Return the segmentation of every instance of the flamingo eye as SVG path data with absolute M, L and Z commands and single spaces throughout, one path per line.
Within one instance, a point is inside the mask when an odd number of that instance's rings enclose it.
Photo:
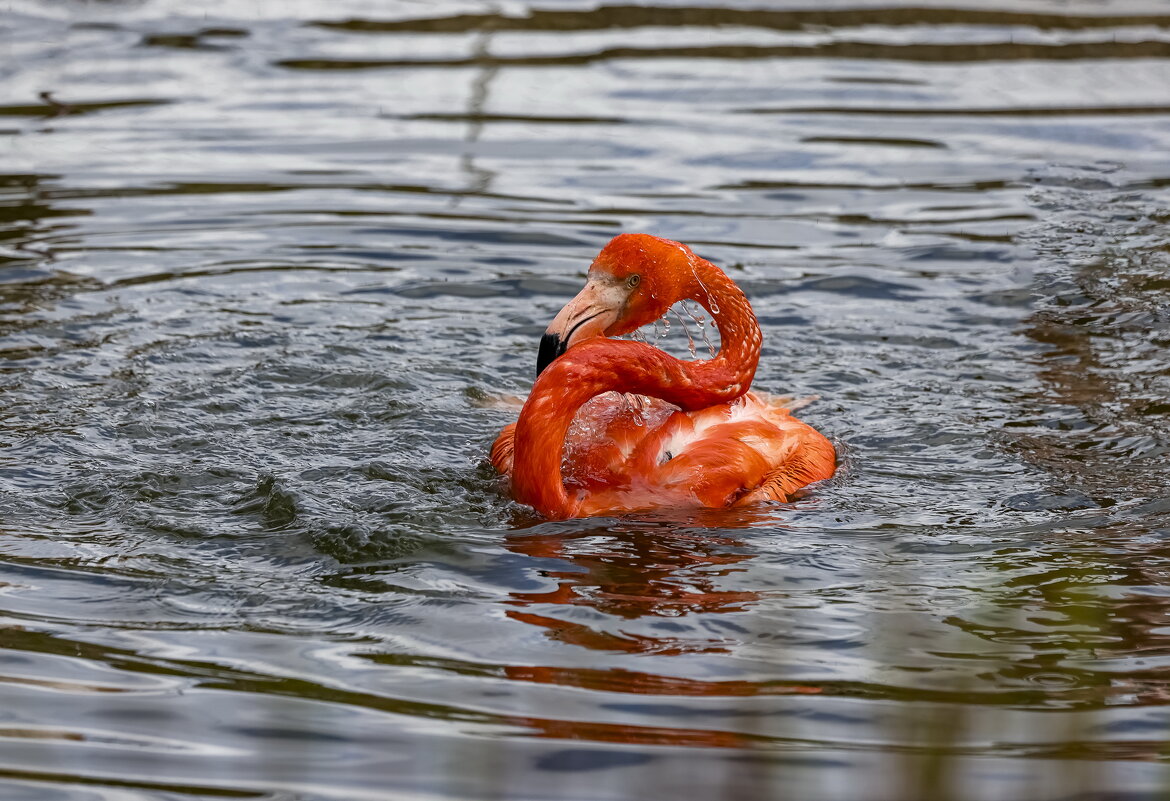
M 641 276 L 638 274 L 631 274 L 627 279 L 626 283 L 629 288 L 632 289 L 638 286 L 641 280 Z

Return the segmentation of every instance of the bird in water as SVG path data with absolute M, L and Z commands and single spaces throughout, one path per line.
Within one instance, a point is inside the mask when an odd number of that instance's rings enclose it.
M 791 416 L 791 401 L 748 391 L 759 362 L 762 334 L 747 297 L 724 272 L 680 243 L 644 234 L 621 234 L 609 242 L 592 263 L 584 289 L 558 313 L 541 340 L 536 381 L 516 423 L 506 426 L 491 449 L 491 463 L 510 480 L 513 498 L 551 519 L 561 519 L 674 507 L 729 507 L 788 500 L 799 488 L 834 475 L 836 460 L 833 445 L 812 427 Z M 720 351 L 711 359 L 684 361 L 642 342 L 615 339 L 663 317 L 674 303 L 694 300 L 711 314 L 721 338 Z

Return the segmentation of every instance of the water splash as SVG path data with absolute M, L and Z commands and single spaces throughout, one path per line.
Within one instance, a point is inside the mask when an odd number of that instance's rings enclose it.
M 641 427 L 645 425 L 645 413 L 647 409 L 647 398 L 641 395 L 626 393 L 621 393 L 620 398 L 623 412 L 629 415 L 629 416 L 636 426 Z
M 692 359 L 697 359 L 697 350 L 694 338 L 684 319 L 676 307 L 672 307 L 670 311 L 674 314 L 679 321 L 680 325 L 686 336 L 688 343 L 688 349 Z M 686 309 L 685 303 L 683 303 L 683 308 Z
M 712 359 L 717 355 L 718 349 L 711 340 L 710 335 L 711 327 L 709 323 L 713 324 L 713 320 L 709 321 L 702 312 L 701 307 L 696 304 L 692 305 L 689 301 L 682 304 L 684 310 L 698 328 L 701 334 L 702 339 L 708 350 Z
M 683 301 L 678 305 L 682 307 L 682 312 L 677 307 L 670 309 L 682 327 L 683 332 L 687 334 L 687 346 L 690 353 L 690 358 L 698 359 L 698 349 L 695 343 L 695 337 L 690 331 L 690 327 L 683 315 L 683 311 L 690 318 L 690 322 L 695 324 L 713 360 L 718 351 L 710 336 L 710 331 L 707 317 L 703 315 L 702 306 L 694 305 L 687 301 Z

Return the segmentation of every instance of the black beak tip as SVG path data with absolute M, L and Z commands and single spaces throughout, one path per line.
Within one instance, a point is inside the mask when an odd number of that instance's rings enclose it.
M 538 353 L 537 368 L 538 377 L 550 363 L 565 352 L 566 348 L 565 344 L 557 334 L 551 333 L 545 333 L 541 339 Z

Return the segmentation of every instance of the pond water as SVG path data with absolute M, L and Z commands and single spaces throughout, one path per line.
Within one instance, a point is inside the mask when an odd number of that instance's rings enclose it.
M 901 801 L 1165 798 L 1170 774 L 1170 10 L 1157 0 L 1006 0 L 961 7 L 929 1 L 611 5 L 577 2 L 14 1 L 0 11 L 0 793 L 4 799 L 766 799 Z M 766 335 L 757 388 L 821 398 L 800 414 L 839 443 L 841 474 L 796 502 L 727 515 L 667 514 L 545 523 L 506 499 L 485 460 L 495 433 L 514 416 L 490 400 L 529 391 L 540 332 L 579 287 L 593 254 L 622 230 L 682 240 L 729 271 L 751 297 Z

